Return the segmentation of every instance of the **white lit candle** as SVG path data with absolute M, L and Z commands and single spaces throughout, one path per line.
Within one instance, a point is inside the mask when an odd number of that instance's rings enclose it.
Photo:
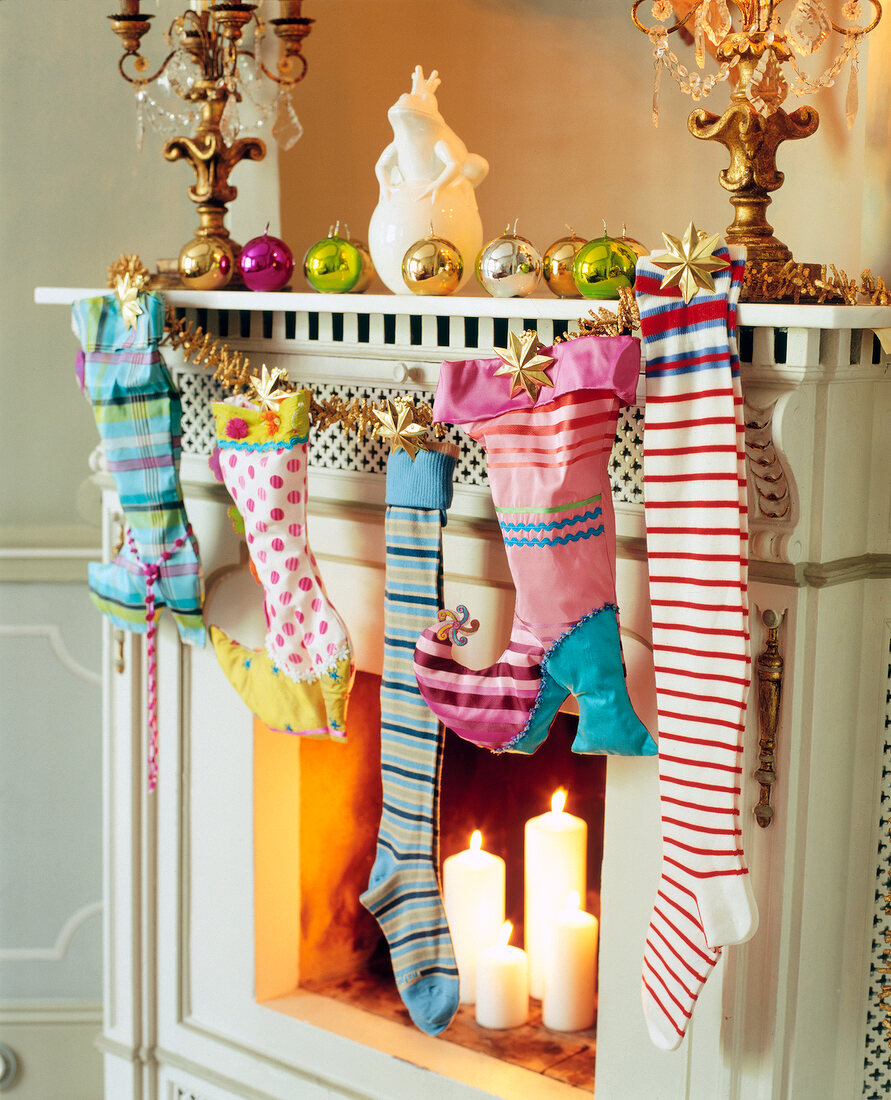
M 528 967 L 526 952 L 509 944 L 512 927 L 511 922 L 504 922 L 496 944 L 481 951 L 477 959 L 476 988 L 476 1021 L 480 1026 L 491 1029 L 506 1029 L 521 1026 L 528 1019 L 528 1002 L 529 998 Z
M 576 891 L 581 898 L 586 893 L 586 867 L 587 825 L 583 820 L 565 812 L 566 791 L 561 789 L 552 796 L 551 811 L 526 821 L 525 829 L 525 945 L 529 958 L 531 995 L 539 1000 L 543 997 L 544 958 L 548 921 L 552 914 L 562 907 L 569 892 Z
M 548 925 L 544 967 L 543 1022 L 546 1027 L 560 1031 L 577 1031 L 592 1027 L 595 1015 L 595 982 L 597 958 L 598 922 L 594 916 L 581 910 L 579 894 L 572 890 L 567 897 L 565 907 L 552 915 Z
M 443 885 L 444 903 L 460 978 L 460 1002 L 469 1004 L 475 1001 L 476 961 L 481 950 L 496 944 L 505 917 L 505 861 L 499 857 L 483 850 L 481 833 L 477 829 L 471 836 L 469 849 L 447 858 L 443 866 Z

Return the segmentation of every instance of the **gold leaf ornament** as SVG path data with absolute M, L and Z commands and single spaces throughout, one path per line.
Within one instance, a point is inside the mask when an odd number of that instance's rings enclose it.
M 117 277 L 115 284 L 115 292 L 119 300 L 121 315 L 126 329 L 136 328 L 137 319 L 143 312 L 138 300 L 141 289 L 141 284 L 133 280 L 129 272 Z
M 652 263 L 666 271 L 659 289 L 678 286 L 687 305 L 701 288 L 714 293 L 715 285 L 712 273 L 730 267 L 730 262 L 712 255 L 720 238 L 718 234 L 711 235 L 699 234 L 692 220 L 681 238 L 662 233 L 667 252 L 652 258 Z
M 129 273 L 131 284 L 141 291 L 147 289 L 150 281 L 150 273 L 148 269 L 142 262 L 137 254 L 128 254 L 122 253 L 119 258 L 108 266 L 106 276 L 106 285 L 111 289 L 115 289 L 118 278 Z
M 254 392 L 252 396 L 258 404 L 262 412 L 277 412 L 279 402 L 288 396 L 288 391 L 276 388 L 280 379 L 287 379 L 287 372 L 280 368 L 274 368 L 271 373 L 265 364 L 263 364 L 260 376 L 252 375 L 250 379 L 251 386 Z
M 410 401 L 401 400 L 397 403 L 388 398 L 381 409 L 374 409 L 374 416 L 377 421 L 376 432 L 380 437 L 389 440 L 392 452 L 404 449 L 413 462 L 419 449 L 428 450 L 426 428 L 418 422 L 416 410 Z
M 495 376 L 509 376 L 511 380 L 510 398 L 523 390 L 533 401 L 537 399 L 540 389 L 545 386 L 553 388 L 554 384 L 545 372 L 555 361 L 555 357 L 538 354 L 541 345 L 535 332 L 526 331 L 521 334 L 509 333 L 509 346 L 505 348 L 493 348 L 495 353 L 505 364 L 495 371 Z

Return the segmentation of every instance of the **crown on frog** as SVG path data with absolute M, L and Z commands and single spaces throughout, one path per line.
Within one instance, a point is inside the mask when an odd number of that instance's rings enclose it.
M 425 78 L 422 66 L 419 65 L 415 67 L 412 76 L 412 84 L 411 91 L 412 95 L 434 95 L 441 82 L 438 76 L 438 70 L 433 70 L 428 78 Z

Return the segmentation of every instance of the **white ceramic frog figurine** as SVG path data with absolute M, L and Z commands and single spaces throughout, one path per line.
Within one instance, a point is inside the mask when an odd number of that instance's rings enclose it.
M 432 232 L 452 242 L 460 251 L 464 261 L 462 284 L 471 276 L 482 241 L 482 227 L 473 190 L 489 172 L 487 160 L 470 152 L 440 115 L 435 94 L 440 82 L 436 70 L 426 79 L 421 66 L 415 66 L 411 92 L 403 94 L 387 113 L 395 138 L 379 157 L 375 170 L 380 186 L 380 197 L 369 226 L 369 246 L 374 264 L 384 284 L 395 293 L 408 293 L 402 277 L 402 261 L 408 247 Z

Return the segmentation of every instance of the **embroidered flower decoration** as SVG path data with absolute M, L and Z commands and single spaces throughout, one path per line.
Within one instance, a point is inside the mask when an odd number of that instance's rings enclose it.
M 267 410 L 263 414 L 266 424 L 267 432 L 269 436 L 274 436 L 280 427 L 280 418 L 277 413 L 271 410 Z
M 237 440 L 245 438 L 248 434 L 249 428 L 247 422 L 242 418 L 236 417 L 231 419 L 227 422 L 225 430 L 227 436 L 231 439 Z

